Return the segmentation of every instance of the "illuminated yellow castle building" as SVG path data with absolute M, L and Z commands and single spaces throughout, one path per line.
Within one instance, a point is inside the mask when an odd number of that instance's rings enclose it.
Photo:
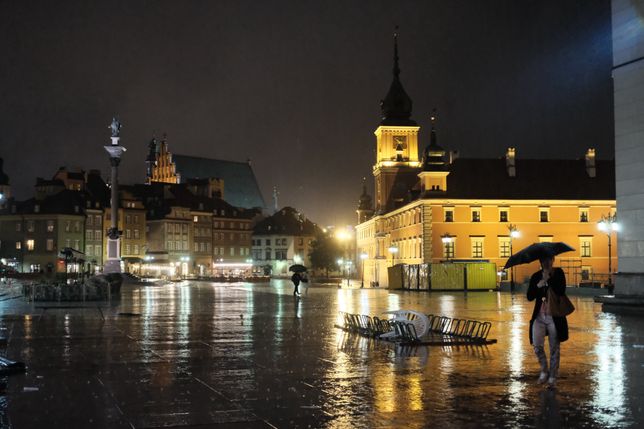
M 399 76 L 397 44 L 395 39 L 393 81 L 386 98 L 381 102 L 382 120 L 376 131 L 376 159 L 373 168 L 375 190 L 374 207 L 365 189 L 360 199 L 356 235 L 358 255 L 364 253 L 364 284 L 388 285 L 387 268 L 395 264 L 415 264 L 454 261 L 489 261 L 501 268 L 511 253 L 535 242 L 563 241 L 577 250 L 559 256 L 557 264 L 563 267 L 569 284 L 588 282 L 608 283 L 608 236 L 597 228 L 602 216 L 615 214 L 615 172 L 613 160 L 597 160 L 594 149 L 589 149 L 581 159 L 520 159 L 515 148 L 508 148 L 505 156 L 494 159 L 466 159 L 445 150 L 438 143 L 437 117 L 432 115 L 429 142 L 419 159 L 418 152 L 420 127 L 411 119 L 412 101 L 403 89 Z M 516 282 L 524 282 L 537 268 L 536 264 L 517 266 L 514 274 Z M 613 248 L 611 266 L 613 272 L 617 270 L 617 251 Z M 505 272 L 501 279 L 508 279 Z

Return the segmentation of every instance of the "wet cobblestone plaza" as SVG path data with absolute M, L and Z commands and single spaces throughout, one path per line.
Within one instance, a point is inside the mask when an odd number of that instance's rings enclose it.
M 558 427 L 641 427 L 644 423 L 642 386 L 644 382 L 644 338 L 641 318 L 607 314 L 589 298 L 571 298 L 578 310 L 569 318 L 571 340 L 563 344 L 559 384 L 553 392 L 536 385 L 538 367 L 529 343 L 527 327 L 532 308 L 522 295 L 495 292 L 461 293 L 426 293 L 314 286 L 297 299 L 286 281 L 274 281 L 269 284 L 216 284 L 204 282 L 186 282 L 160 286 L 124 286 L 120 300 L 104 310 L 105 321 L 96 307 L 43 310 L 18 298 L 1 302 L 1 324 L 7 339 L 2 355 L 27 363 L 27 373 L 5 376 L 0 415 L 1 427 L 130 428 L 180 427 L 217 428 L 289 428 Z M 448 316 L 489 321 L 493 324 L 490 336 L 499 342 L 488 346 L 436 347 L 401 347 L 348 334 L 334 328 L 339 311 L 376 315 L 401 308 Z

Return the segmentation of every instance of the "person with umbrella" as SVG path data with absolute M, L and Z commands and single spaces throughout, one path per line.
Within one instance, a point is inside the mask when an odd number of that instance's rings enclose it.
M 302 273 L 306 272 L 306 267 L 299 264 L 295 264 L 288 269 L 293 272 L 291 279 L 294 285 L 294 289 L 293 296 L 300 296 L 299 289 L 299 285 L 302 280 Z
M 566 317 L 561 311 L 559 304 L 553 301 L 565 296 L 566 286 L 565 274 L 562 269 L 553 267 L 555 254 L 575 250 L 564 243 L 536 243 L 511 256 L 506 264 L 506 268 L 518 264 L 531 262 L 538 259 L 542 268 L 531 276 L 527 292 L 527 301 L 535 301 L 530 324 L 529 337 L 540 366 L 540 375 L 537 382 L 541 384 L 548 383 L 548 387 L 555 388 L 560 362 L 560 343 L 568 340 L 568 326 Z M 549 336 L 550 366 L 545 353 L 545 335 Z
M 528 301 L 536 301 L 530 323 L 530 339 L 541 368 L 538 384 L 547 382 L 550 387 L 555 386 L 560 360 L 560 343 L 568 340 L 568 326 L 566 317 L 555 315 L 551 308 L 551 293 L 561 296 L 565 295 L 566 283 L 565 275 L 562 269 L 553 267 L 554 256 L 545 256 L 540 258 L 541 270 L 534 273 L 531 277 L 527 293 Z M 548 336 L 550 352 L 550 367 L 548 370 L 548 361 L 545 353 L 544 344 L 546 335 Z

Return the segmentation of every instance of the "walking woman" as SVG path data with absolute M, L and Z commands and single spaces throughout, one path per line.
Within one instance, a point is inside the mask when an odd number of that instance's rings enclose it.
M 531 276 L 527 294 L 528 301 L 536 300 L 530 324 L 530 341 L 533 346 L 540 365 L 541 370 L 538 383 L 542 384 L 547 382 L 549 387 L 554 388 L 556 383 L 560 360 L 560 343 L 568 340 L 568 324 L 565 316 L 553 316 L 549 307 L 548 290 L 551 289 L 556 295 L 561 296 L 565 295 L 566 285 L 565 275 L 561 268 L 553 268 L 554 257 L 547 257 L 540 259 L 541 269 Z M 544 347 L 546 334 L 549 340 L 550 362 L 549 367 Z
M 291 276 L 291 282 L 292 280 L 294 286 L 294 290 L 293 294 L 294 296 L 298 296 L 300 295 L 299 290 L 299 285 L 301 280 L 301 276 L 300 273 L 296 272 Z

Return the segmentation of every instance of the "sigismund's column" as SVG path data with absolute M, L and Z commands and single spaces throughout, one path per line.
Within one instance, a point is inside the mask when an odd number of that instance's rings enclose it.
M 119 144 L 120 130 L 122 126 L 120 122 L 114 117 L 109 127 L 111 130 L 111 145 L 104 147 L 109 155 L 111 170 L 111 214 L 110 218 L 111 222 L 110 227 L 107 232 L 107 256 L 104 263 L 104 273 L 121 273 L 120 231 L 118 229 L 118 207 L 119 203 L 118 192 L 118 168 L 122 155 L 127 149 Z

